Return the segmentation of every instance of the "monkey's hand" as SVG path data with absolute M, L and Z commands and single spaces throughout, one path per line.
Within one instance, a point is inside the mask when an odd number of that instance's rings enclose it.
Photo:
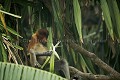
M 36 58 L 36 55 L 31 53 L 30 54 L 30 62 L 32 67 L 41 67 L 41 66 L 38 62 Z
M 36 58 L 36 54 L 34 53 L 32 49 L 31 49 L 29 54 L 30 56 L 30 63 L 32 67 L 41 67 L 41 66 L 38 62 Z
M 41 65 L 38 63 L 37 59 L 34 65 L 34 67 L 39 67 L 40 69 Z

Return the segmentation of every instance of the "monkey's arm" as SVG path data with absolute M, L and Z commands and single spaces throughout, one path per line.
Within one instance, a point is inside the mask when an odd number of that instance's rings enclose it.
M 28 45 L 28 51 L 29 53 L 31 48 L 32 49 L 37 43 L 37 39 L 36 34 L 33 34 L 30 41 Z
M 36 52 L 35 51 L 35 55 L 38 56 L 51 56 L 52 52 L 53 51 L 47 51 L 42 53 Z

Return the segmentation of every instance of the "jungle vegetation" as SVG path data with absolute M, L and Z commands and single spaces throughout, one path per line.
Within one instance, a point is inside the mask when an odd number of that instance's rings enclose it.
M 38 29 L 41 28 L 45 28 L 49 31 L 48 46 L 50 50 L 53 43 L 53 45 L 58 44 L 59 40 L 60 42 L 58 46 L 55 50 L 59 56 L 61 58 L 62 58 L 66 59 L 70 67 L 71 80 L 73 78 L 75 78 L 81 80 L 116 80 L 120 80 L 120 25 L 120 1 L 118 0 L 0 0 L 0 60 L 1 62 L 18 64 L 26 66 L 29 66 L 29 58 L 27 54 L 27 46 L 32 34 Z M 51 69 L 47 70 L 53 73 L 54 73 L 54 69 L 53 64 L 54 60 L 55 60 L 53 56 L 48 59 L 49 60 L 50 60 L 51 65 L 48 67 Z M 23 80 L 27 80 L 28 79 L 22 78 Z

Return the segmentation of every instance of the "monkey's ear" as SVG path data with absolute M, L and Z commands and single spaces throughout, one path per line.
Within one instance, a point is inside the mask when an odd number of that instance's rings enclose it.
M 36 34 L 33 34 L 30 41 L 28 45 L 28 51 L 29 53 L 30 49 L 32 49 L 37 42 L 38 39 L 37 38 Z

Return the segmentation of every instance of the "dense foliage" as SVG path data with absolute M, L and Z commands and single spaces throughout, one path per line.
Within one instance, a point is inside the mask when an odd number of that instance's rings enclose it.
M 82 71 L 85 72 L 97 74 L 105 74 L 106 72 L 99 68 L 88 58 L 87 57 L 77 53 L 74 49 L 69 46 L 69 44 L 66 44 L 67 40 L 65 40 L 66 35 L 68 35 L 71 37 L 71 41 L 73 40 L 79 45 L 83 47 L 87 50 L 94 53 L 105 62 L 117 71 L 120 72 L 120 43 L 119 45 L 120 39 L 120 4 L 119 0 L 1 0 L 0 3 L 0 61 L 6 62 L 10 62 L 14 63 L 19 64 L 29 65 L 29 59 L 27 55 L 27 46 L 30 38 L 33 33 L 39 28 L 47 28 L 50 33 L 48 45 L 49 48 L 53 42 L 54 46 L 58 41 L 62 41 L 61 42 L 59 46 L 56 50 L 60 57 L 64 58 L 68 61 L 69 65 L 73 66 Z

